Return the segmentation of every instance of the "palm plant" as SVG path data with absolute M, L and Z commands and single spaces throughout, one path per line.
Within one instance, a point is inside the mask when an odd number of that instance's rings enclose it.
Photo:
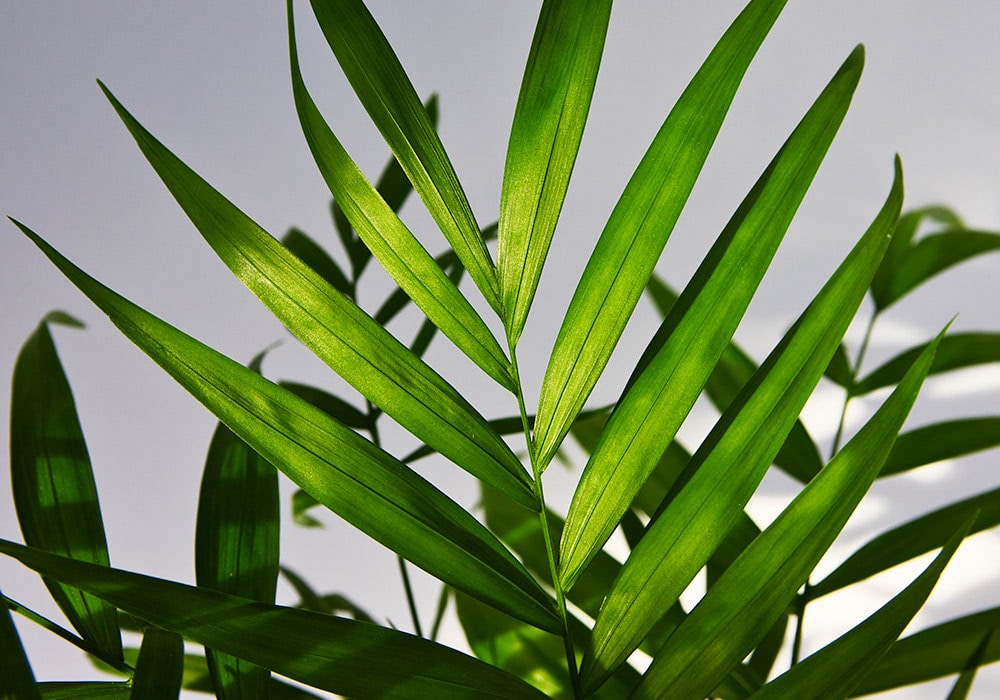
M 48 316 L 24 346 L 14 378 L 11 462 L 16 507 L 26 545 L 0 540 L 0 551 L 41 574 L 73 632 L 6 598 L 7 605 L 68 640 L 129 680 L 56 686 L 36 683 L 8 614 L 0 620 L 7 665 L 0 678 L 4 696 L 174 697 L 182 685 L 228 697 L 309 696 L 270 674 L 352 697 L 845 697 L 957 673 L 952 697 L 965 697 L 977 668 L 1000 657 L 995 608 L 899 640 L 963 538 L 998 524 L 1000 497 L 996 491 L 946 506 L 874 539 L 825 578 L 811 574 L 875 479 L 1000 443 L 1000 417 L 968 418 L 900 433 L 927 375 L 1000 359 L 996 335 L 945 333 L 863 375 L 865 349 L 880 312 L 946 268 L 1000 247 L 1000 235 L 967 229 L 951 211 L 933 207 L 902 215 L 902 168 L 898 158 L 886 201 L 847 257 L 760 366 L 731 340 L 838 129 L 861 75 L 863 49 L 850 53 L 746 196 L 680 294 L 653 273 L 752 59 L 784 6 L 781 0 L 751 0 L 726 31 L 673 107 L 611 213 L 568 305 L 533 406 L 518 365 L 518 356 L 584 130 L 610 16 L 609 0 L 544 1 L 511 128 L 497 224 L 481 227 L 435 130 L 436 100 L 423 104 L 377 24 L 358 0 L 314 0 L 311 7 L 330 48 L 394 157 L 375 185 L 360 171 L 318 110 L 300 74 L 291 2 L 288 10 L 292 92 L 306 141 L 334 199 L 333 219 L 344 255 L 330 255 L 302 230 L 274 239 L 158 141 L 105 86 L 101 87 L 154 170 L 217 255 L 302 343 L 357 391 L 362 401 L 262 376 L 263 352 L 246 368 L 185 334 L 90 277 L 24 224 L 14 223 L 122 332 L 222 421 L 209 448 L 198 511 L 195 587 L 112 568 L 85 442 L 48 325 L 75 321 L 64 313 Z M 320 594 L 290 570 L 283 573 L 302 599 L 298 607 L 277 606 L 279 471 L 301 488 L 292 502 L 297 518 L 307 522 L 310 507 L 325 507 L 397 554 L 404 582 L 412 564 L 442 582 L 435 622 L 425 635 L 409 585 L 414 635 L 381 624 L 352 601 Z M 806 610 L 815 600 L 911 558 L 941 549 L 924 571 L 877 612 L 819 652 L 799 659 Z M 838 435 L 826 461 L 799 416 L 821 380 L 842 386 L 848 400 L 888 387 L 893 391 L 854 436 Z M 587 405 L 644 290 L 661 312 L 661 322 L 612 406 Z M 438 331 L 510 399 L 508 415 L 487 420 L 474 388 L 460 391 L 422 358 Z M 772 467 L 800 482 L 799 492 L 775 520 L 761 529 L 744 508 Z M 543 489 L 544 476 L 573 434 L 584 461 L 566 514 L 553 511 Z M 480 481 L 481 503 L 464 508 L 412 466 L 436 454 Z M 434 258 L 397 214 L 412 191 L 418 195 L 449 246 Z M 677 438 L 679 429 L 703 394 L 719 409 L 719 419 L 702 443 L 689 452 Z M 374 257 L 398 287 L 371 313 L 358 304 L 359 282 Z M 440 618 L 452 600 L 473 656 L 435 642 Z M 851 361 L 842 340 L 867 295 L 875 305 L 864 341 Z M 385 326 L 412 302 L 425 321 L 407 346 Z M 408 453 L 382 442 L 380 427 L 391 419 L 421 445 Z M 137 657 L 123 649 L 121 629 L 144 630 Z M 706 589 L 695 605 L 682 605 L 680 595 L 699 577 Z M 185 657 L 182 638 L 205 646 L 204 659 Z M 628 545 L 622 562 L 608 551 L 617 531 Z M 776 665 L 787 635 L 792 656 L 788 669 Z

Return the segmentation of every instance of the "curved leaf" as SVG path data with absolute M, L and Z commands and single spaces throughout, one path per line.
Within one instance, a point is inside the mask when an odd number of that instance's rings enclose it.
M 515 390 L 509 362 L 497 341 L 480 316 L 358 168 L 324 120 L 303 83 L 296 50 L 292 6 L 289 0 L 288 9 L 290 58 L 293 93 L 301 127 L 318 168 L 338 204 L 361 239 L 387 272 L 442 332 L 454 342 L 459 349 L 485 372 L 508 390 Z
M 557 626 L 553 602 L 508 551 L 475 518 L 410 469 L 318 409 L 158 319 L 86 275 L 25 226 L 17 224 L 58 268 L 113 320 L 120 330 L 258 453 L 331 510 L 378 541 L 435 576 L 545 630 Z
M 915 633 L 895 642 L 855 689 L 854 695 L 864 695 L 925 681 L 959 672 L 968 667 L 969 661 L 978 658 L 978 665 L 983 665 L 1000 660 L 1000 606 L 952 620 Z
M 30 545 L 92 563 L 108 565 L 110 560 L 93 472 L 71 389 L 61 364 L 48 327 L 51 321 L 79 327 L 83 325 L 62 312 L 57 312 L 46 317 L 22 348 L 14 368 L 11 414 L 11 478 L 15 509 L 25 541 Z M 92 643 L 95 652 L 112 665 L 122 660 L 122 646 L 116 610 L 101 600 L 47 580 L 46 585 L 60 609 L 82 637 Z
M 852 554 L 839 566 L 821 581 L 810 588 L 808 592 L 809 599 L 813 600 L 891 568 L 941 546 L 949 534 L 960 524 L 970 517 L 975 516 L 969 533 L 980 532 L 1000 524 L 1000 487 L 951 504 L 889 530 L 872 539 Z
M 727 225 L 641 358 L 636 378 L 616 407 L 588 463 L 571 502 L 561 546 L 561 578 L 567 589 L 595 552 L 603 546 L 696 401 L 717 360 L 729 342 L 845 114 L 864 63 L 860 47 L 853 52 L 783 146 Z M 888 203 L 876 222 L 883 240 L 898 216 L 898 201 L 894 212 Z M 865 253 L 858 275 L 879 261 L 883 247 Z M 781 445 L 781 441 L 767 458 L 769 464 Z M 852 318 L 857 307 L 856 303 L 848 309 Z M 902 195 L 894 191 L 893 200 Z
M 106 88 L 102 88 L 146 157 L 201 234 L 232 271 L 295 334 L 333 370 L 420 439 L 435 448 L 458 465 L 531 508 L 536 500 L 528 475 L 518 459 L 475 410 L 458 392 L 344 296 L 337 292 L 163 146 L 131 116 Z
M 921 427 L 900 435 L 880 475 L 887 476 L 943 460 L 956 458 L 979 451 L 997 447 L 1000 443 L 1000 416 L 969 418 L 943 422 Z
M 530 308 L 561 209 L 587 118 L 600 63 L 611 11 L 611 0 L 546 0 L 542 6 L 522 81 L 507 151 L 500 205 L 497 272 L 507 335 L 511 348 L 517 344 Z
M 381 133 L 425 205 L 489 304 L 499 313 L 500 309 L 496 272 L 469 204 L 432 122 L 387 40 L 361 0 L 322 0 L 311 4 L 319 26 L 360 101 Z
M 195 536 L 195 565 L 196 581 L 199 586 L 268 603 L 275 601 L 279 563 L 279 500 L 277 470 L 225 426 L 220 423 L 211 441 L 201 484 Z M 265 698 L 270 679 L 269 670 L 206 648 L 205 653 L 217 697 L 234 700 Z
M 452 649 L 401 632 L 366 623 L 263 603 L 129 572 L 79 562 L 0 539 L 0 552 L 15 558 L 32 569 L 99 596 L 127 612 L 194 641 L 256 663 L 290 679 L 347 696 L 406 698 L 416 696 L 450 698 L 543 698 L 540 693 L 517 678 Z
M 817 563 L 836 538 L 876 478 L 885 459 L 916 398 L 931 363 L 935 346 L 931 346 L 907 375 L 906 379 L 853 439 L 824 468 L 761 535 L 754 540 L 716 582 L 658 652 L 635 693 L 634 698 L 705 697 L 744 659 L 776 621 L 783 620 L 787 609 Z
M 965 529 L 959 529 L 948 540 L 940 553 L 921 575 L 888 603 L 862 623 L 766 685 L 752 696 L 752 700 L 782 700 L 786 698 L 795 698 L 803 700 L 824 700 L 848 696 L 864 678 L 923 605 L 931 592 L 944 568 L 965 536 Z
M 549 463 L 603 371 L 657 261 L 701 169 L 749 63 L 784 5 L 784 0 L 753 0 L 726 31 L 674 106 L 622 194 L 605 227 L 577 287 L 561 327 L 542 383 L 535 440 L 539 469 Z
M 174 700 L 179 697 L 182 684 L 184 661 L 183 639 L 179 634 L 154 627 L 148 627 L 144 633 L 132 683 L 132 693 L 130 697 L 134 700 Z
M 989 363 L 1000 362 L 1000 333 L 957 333 L 944 338 L 931 370 L 931 375 L 958 369 Z M 868 374 L 849 389 L 852 396 L 858 396 L 898 382 L 910 365 L 927 345 L 923 344 L 907 350 L 886 362 Z

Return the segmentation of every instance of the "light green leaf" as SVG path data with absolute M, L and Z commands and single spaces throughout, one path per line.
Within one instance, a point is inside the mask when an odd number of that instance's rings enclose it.
M 553 602 L 508 551 L 476 519 L 409 468 L 318 409 L 149 314 L 79 270 L 33 232 L 17 224 L 76 286 L 101 308 L 128 338 L 168 371 L 170 375 L 257 452 L 332 511 L 416 565 L 463 590 L 542 628 L 557 627 Z
M 145 629 L 132 684 L 131 700 L 175 700 L 179 697 L 182 683 L 184 663 L 184 654 L 183 639 L 179 634 L 154 627 Z
M 515 390 L 509 362 L 497 341 L 480 316 L 358 168 L 324 120 L 304 85 L 298 64 L 291 4 L 288 0 L 289 41 L 293 93 L 301 127 L 318 168 L 340 208 L 351 222 L 353 228 L 382 266 L 428 317 L 459 349 L 485 372 L 508 390 Z
M 0 658 L 4 659 L 4 669 L 0 676 L 0 698 L 14 700 L 32 700 L 40 697 L 31 667 L 7 606 L 0 600 Z
M 785 619 L 787 609 L 817 563 L 836 538 L 873 482 L 912 406 L 931 363 L 936 345 L 932 345 L 908 373 L 905 380 L 853 439 L 825 467 L 762 534 L 751 543 L 705 595 L 657 653 L 635 694 L 635 698 L 705 697 L 744 659 L 776 621 Z
M 333 370 L 412 433 L 458 465 L 530 507 L 536 502 L 529 477 L 517 457 L 459 393 L 343 295 L 337 292 L 164 147 L 130 115 L 108 90 L 104 91 L 155 170 L 208 243 L 237 276 L 294 333 Z
M 129 572 L 79 562 L 0 539 L 0 553 L 8 554 L 32 569 L 100 596 L 127 612 L 194 641 L 256 663 L 290 679 L 347 696 L 409 698 L 414 696 L 450 698 L 543 698 L 541 694 L 517 678 L 452 649 L 404 633 L 362 622 L 272 605 Z
M 922 682 L 959 672 L 969 667 L 971 661 L 977 660 L 982 666 L 1000 660 L 1000 606 L 955 619 L 918 632 L 894 642 L 854 691 L 854 695 L 863 695 Z
M 1000 487 L 948 505 L 885 532 L 872 539 L 847 558 L 843 563 L 808 591 L 809 599 L 813 600 L 879 573 L 942 546 L 948 535 L 971 516 L 975 516 L 969 533 L 981 532 L 1000 524 Z
M 370 420 L 358 409 L 337 396 L 313 386 L 289 381 L 279 381 L 280 386 L 318 408 L 344 425 L 357 430 L 367 430 L 371 428 Z
M 384 138 L 430 213 L 492 308 L 500 313 L 500 307 L 496 273 L 470 206 L 431 120 L 384 35 L 360 0 L 325 0 L 311 4 L 321 29 L 357 96 Z
M 508 340 L 511 348 L 517 344 L 530 308 L 562 206 L 588 114 L 603 50 L 612 5 L 611 0 L 546 0 L 542 6 L 521 85 L 507 152 L 500 206 L 497 272 Z
M 862 623 L 766 685 L 752 696 L 752 700 L 783 700 L 789 698 L 800 700 L 826 700 L 845 697 L 868 675 L 881 657 L 923 605 L 936 583 L 941 573 L 965 536 L 965 529 L 959 529 L 949 539 L 940 553 L 921 575 L 888 603 Z
M 551 460 L 605 367 L 657 261 L 701 169 L 747 67 L 785 3 L 784 0 L 753 0 L 727 30 L 674 106 L 619 199 L 592 254 L 562 323 L 542 384 L 535 441 L 537 462 L 542 470 Z
M 212 438 L 202 479 L 195 537 L 195 565 L 196 581 L 199 586 L 268 603 L 275 601 L 279 563 L 279 500 L 277 470 L 225 426 L 220 424 Z M 216 695 L 221 698 L 236 700 L 267 697 L 270 674 L 268 670 L 207 648 L 206 655 Z
M 783 146 L 734 215 L 651 342 L 639 364 L 643 368 L 616 407 L 586 468 L 571 502 L 561 546 L 561 578 L 567 589 L 595 552 L 602 547 L 696 401 L 716 362 L 729 342 L 845 114 L 862 68 L 863 54 L 860 47 L 853 52 Z M 883 240 L 897 217 L 898 203 L 895 212 L 884 210 L 878 221 Z M 882 248 L 871 261 L 869 252 L 861 265 L 877 264 Z M 765 448 L 769 465 L 781 445 L 779 441 L 773 453 Z M 857 305 L 849 307 L 852 317 Z M 779 432 L 783 442 L 786 430 Z
M 945 338 L 937 355 L 931 374 L 936 374 L 983 364 L 1000 362 L 1000 333 L 956 333 Z M 907 350 L 884 363 L 861 379 L 850 390 L 851 396 L 858 396 L 897 383 L 916 356 L 922 352 L 926 343 Z
M 866 293 L 871 278 L 884 250 L 902 202 L 902 172 L 897 158 L 894 183 L 888 199 L 866 233 L 717 423 L 686 467 L 691 479 L 651 524 L 639 545 L 632 551 L 595 621 L 593 645 L 584 659 L 581 672 L 585 688 L 594 688 L 634 650 L 654 622 L 679 596 L 710 557 L 739 517 L 827 366 Z
M 15 508 L 25 543 L 78 559 L 104 565 L 109 565 L 109 555 L 94 476 L 70 386 L 61 365 L 49 328 L 49 322 L 83 325 L 58 311 L 44 319 L 22 348 L 14 369 L 11 412 L 11 479 Z M 121 638 L 115 609 L 101 600 L 54 582 L 46 581 L 46 585 L 60 609 L 83 638 L 92 643 L 94 651 L 111 665 L 122 660 Z

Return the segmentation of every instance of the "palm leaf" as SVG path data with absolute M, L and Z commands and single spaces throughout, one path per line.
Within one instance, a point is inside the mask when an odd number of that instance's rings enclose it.
M 50 333 L 49 323 L 58 323 L 80 327 L 81 323 L 65 314 L 56 312 L 46 317 L 22 348 L 15 366 L 12 391 L 11 436 L 11 481 L 16 513 L 26 544 L 105 566 L 110 561 L 94 476 L 73 396 Z M 95 653 L 112 665 L 122 660 L 122 646 L 116 610 L 101 600 L 55 582 L 45 581 L 53 598 L 72 625 L 92 646 Z
M 7 606 L 0 599 L 0 650 L 0 658 L 4 658 L 4 670 L 0 675 L 0 698 L 32 700 L 41 698 L 35 680 L 31 667 Z
M 561 209 L 590 107 L 611 11 L 611 0 L 548 0 L 543 3 L 521 85 L 507 152 L 500 206 L 497 272 L 508 339 L 511 347 L 515 346 L 524 327 Z
M 418 437 L 463 468 L 530 507 L 535 501 L 529 478 L 519 460 L 473 408 L 458 392 L 340 293 L 338 293 L 163 146 L 131 116 L 106 88 L 105 92 L 151 164 L 208 243 L 239 278 L 310 349 L 354 387 Z
M 315 408 L 257 374 L 214 351 L 129 302 L 81 271 L 25 226 L 17 224 L 60 270 L 112 319 L 119 329 L 258 453 L 331 510 L 414 564 L 466 591 L 544 629 L 556 625 L 552 600 L 499 542 L 471 515 L 403 464 Z
M 0 551 L 41 573 L 85 590 L 142 619 L 194 641 L 250 661 L 296 681 L 348 696 L 406 698 L 414 696 L 452 698 L 542 698 L 542 694 L 513 676 L 449 648 L 404 633 L 363 622 L 272 605 L 129 572 L 79 562 L 0 539 Z
M 561 546 L 561 578 L 567 589 L 592 556 L 603 545 L 694 404 L 717 361 L 734 332 L 842 120 L 860 75 L 864 55 L 859 47 L 849 57 L 765 171 L 716 242 L 640 360 L 639 369 L 629 391 L 620 400 L 582 476 L 571 503 Z M 898 213 L 898 205 L 895 213 L 883 213 L 878 222 L 884 239 Z
M 747 67 L 782 8 L 785 0 L 753 0 L 727 30 L 674 106 L 630 180 L 611 215 L 583 273 L 561 327 L 542 384 L 535 437 L 537 465 L 542 469 L 549 463 L 600 376 L 634 308 L 705 161 Z
M 183 638 L 178 634 L 149 626 L 144 633 L 132 683 L 132 693 L 130 697 L 134 700 L 174 700 L 179 697 L 182 685 L 184 661 Z

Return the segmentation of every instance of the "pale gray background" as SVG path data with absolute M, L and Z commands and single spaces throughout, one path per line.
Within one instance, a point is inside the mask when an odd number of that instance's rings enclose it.
M 150 130 L 275 236 L 294 224 L 337 248 L 328 215 L 328 197 L 297 128 L 287 74 L 284 3 L 0 2 L 0 210 L 27 223 L 95 277 L 210 345 L 244 362 L 269 343 L 287 336 L 279 325 L 212 255 L 143 159 L 93 81 L 99 76 Z M 867 68 L 850 113 L 737 337 L 760 360 L 875 215 L 890 185 L 893 153 L 900 152 L 906 173 L 907 207 L 942 202 L 955 207 L 974 226 L 1000 231 L 1000 67 L 994 57 L 1000 6 L 990 0 L 813 0 L 790 3 L 752 66 L 693 197 L 657 269 L 679 286 L 802 113 L 858 41 L 868 46 Z M 65 309 L 88 323 L 87 331 L 58 330 L 56 341 L 75 392 L 101 493 L 112 558 L 117 566 L 190 582 L 197 488 L 213 418 L 135 349 L 9 223 L 0 235 L 0 367 L 11 369 L 19 347 L 38 321 L 51 308 Z M 743 3 L 725 0 L 677 3 L 621 0 L 614 11 L 590 121 L 546 274 L 520 351 L 527 384 L 536 391 L 559 319 L 595 239 L 624 184 L 677 95 Z M 442 136 L 481 223 L 495 219 L 506 138 L 539 4 L 535 2 L 372 1 L 371 6 L 421 94 L 441 93 Z M 325 530 L 305 531 L 288 524 L 283 542 L 284 559 L 324 590 L 340 590 L 380 617 L 408 628 L 394 557 L 330 516 Z M 959 310 L 955 329 L 1000 328 L 996 255 L 965 266 L 894 309 L 883 322 L 886 342 L 872 349 L 873 361 L 931 336 Z M 998 483 L 996 451 L 880 485 L 823 568 L 825 571 L 877 528 Z M 373 178 L 387 156 L 302 4 L 299 5 L 301 55 L 307 82 L 341 140 Z M 999 603 L 1000 534 L 977 535 L 958 555 L 914 627 Z M 913 426 L 939 416 L 998 414 L 1000 375 L 995 367 L 957 374 L 932 382 L 911 418 Z M 926 563 L 874 580 L 861 591 L 817 607 L 807 620 L 807 652 L 820 646 L 889 598 Z M 76 678 L 94 674 L 79 653 L 29 625 L 18 625 L 40 679 Z M 656 316 L 643 302 L 594 402 L 616 398 L 616 388 L 655 326 Z M 491 390 L 442 341 L 430 360 L 461 388 L 475 387 L 490 416 L 513 413 L 511 399 Z M 290 339 L 269 356 L 264 368 L 274 378 L 306 378 L 336 388 L 336 381 Z M 0 564 L 4 592 L 52 613 L 35 576 L 8 562 Z M 839 395 L 825 389 L 810 406 L 810 427 L 817 439 L 830 440 Z M 19 539 L 6 478 L 0 481 L 0 536 Z M 761 519 L 791 492 L 780 478 L 752 506 Z M 973 697 L 1000 696 L 1000 667 L 983 671 Z M 472 505 L 476 493 L 468 478 L 444 476 L 454 496 Z M 554 467 L 548 493 L 556 503 L 568 503 L 568 481 Z M 437 585 L 418 578 L 424 618 L 431 617 Z M 894 696 L 902 698 L 943 698 L 951 681 Z M 711 424 L 710 413 L 684 427 L 689 444 Z M 412 203 L 405 214 L 416 230 L 428 233 L 427 217 Z M 459 470 L 432 462 L 425 468 L 436 479 Z M 9 380 L 0 381 L 0 404 L 9 405 Z M 461 634 L 450 624 L 446 636 L 461 645 Z M 377 274 L 366 301 L 379 299 Z M 430 248 L 440 250 L 434 235 L 425 236 Z

